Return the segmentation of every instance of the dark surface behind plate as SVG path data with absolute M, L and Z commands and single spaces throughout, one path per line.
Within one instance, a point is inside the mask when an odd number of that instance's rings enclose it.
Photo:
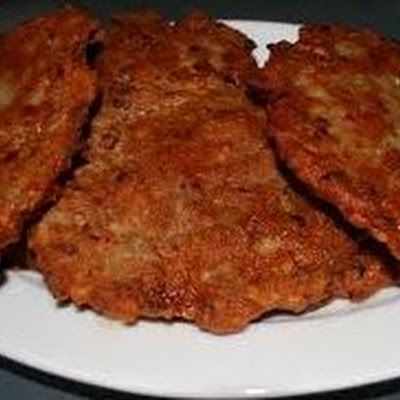
M 14 0 L 0 1 L 0 30 L 4 31 L 29 18 L 67 3 L 85 7 L 98 17 L 105 19 L 117 11 L 133 7 L 150 7 L 171 18 L 177 18 L 192 8 L 201 8 L 212 16 L 220 18 L 251 19 L 300 23 L 305 22 L 331 22 L 358 25 L 368 25 L 382 33 L 394 37 L 400 38 L 400 1 L 392 0 L 289 0 L 268 0 L 248 1 L 231 0 L 217 1 L 213 0 L 171 1 L 154 0 L 146 1 L 122 0 L 118 1 L 72 0 L 68 2 L 53 0 Z M 113 392 L 53 377 L 4 359 L 0 357 L 0 400 L 71 400 L 94 399 L 115 399 L 119 400 L 140 399 L 144 397 Z M 315 400 L 329 399 L 346 400 L 354 399 L 387 400 L 400 400 L 400 380 L 393 381 L 337 393 L 297 398 Z M 3 319 L 2 324 L 8 323 Z

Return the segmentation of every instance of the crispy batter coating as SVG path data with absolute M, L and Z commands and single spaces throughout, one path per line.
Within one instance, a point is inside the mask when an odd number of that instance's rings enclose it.
M 379 240 L 386 243 L 396 257 L 400 256 L 400 46 L 397 42 L 383 38 L 368 30 L 359 30 L 335 26 L 317 26 L 304 26 L 300 32 L 300 39 L 294 44 L 283 42 L 271 46 L 272 55 L 264 70 L 264 85 L 269 92 L 271 102 L 269 107 L 271 122 L 270 133 L 275 140 L 279 154 L 296 174 L 320 196 L 337 206 L 345 216 L 356 226 L 367 229 Z
M 94 123 L 88 154 L 88 164 L 79 170 L 57 205 L 48 213 L 32 233 L 30 246 L 36 256 L 37 265 L 58 300 L 71 300 L 79 306 L 88 306 L 103 314 L 132 323 L 141 316 L 166 319 L 181 318 L 193 321 L 202 328 L 220 333 L 235 332 L 269 310 L 289 310 L 297 313 L 325 302 L 336 295 L 360 299 L 392 281 L 391 273 L 371 254 L 365 253 L 321 212 L 315 210 L 290 189 L 278 172 L 272 154 L 264 142 L 265 114 L 253 106 L 244 94 L 240 79 L 255 68 L 247 39 L 236 32 L 196 14 L 173 27 L 151 13 L 136 13 L 116 20 L 106 40 L 100 72 L 104 93 L 103 106 Z
M 66 9 L 50 15 L 28 22 L 0 39 L 0 207 L 0 249 L 18 239 L 24 221 L 55 193 L 57 176 L 69 165 L 70 157 L 77 147 L 79 130 L 95 94 L 95 73 L 89 69 L 86 63 L 85 49 L 89 39 L 97 29 L 96 24 L 80 11 L 73 9 Z

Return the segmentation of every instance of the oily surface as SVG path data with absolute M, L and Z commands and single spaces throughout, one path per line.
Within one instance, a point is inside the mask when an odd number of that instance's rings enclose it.
M 40 269 L 56 298 L 92 308 L 102 313 L 131 323 L 141 316 L 153 318 L 181 318 L 193 321 L 201 327 L 219 333 L 237 331 L 267 311 L 276 309 L 298 312 L 323 303 L 336 295 L 360 299 L 392 281 L 391 273 L 371 254 L 361 249 L 321 212 L 316 211 L 291 190 L 277 171 L 272 154 L 264 140 L 266 124 L 265 115 L 249 104 L 239 80 L 254 69 L 248 41 L 236 32 L 195 15 L 172 27 L 151 13 L 136 13 L 117 19 L 108 34 L 100 67 L 100 78 L 104 93 L 102 109 L 95 120 L 87 154 L 88 164 L 79 170 L 57 205 L 48 213 L 32 233 L 30 244 Z
M 271 121 L 270 135 L 275 139 L 279 154 L 300 179 L 306 183 L 320 196 L 337 206 L 354 225 L 367 229 L 379 240 L 386 243 L 396 257 L 400 256 L 400 46 L 397 42 L 384 39 L 369 31 L 333 26 L 304 26 L 300 32 L 300 40 L 293 44 L 282 42 L 271 46 L 272 55 L 264 70 L 263 83 L 269 94 L 270 102 L 269 110 Z
M 86 63 L 85 49 L 89 39 L 97 29 L 95 24 L 81 11 L 68 9 L 29 22 L 0 38 L 0 206 L 0 248 L 18 239 L 23 222 L 49 198 L 53 195 L 56 185 L 56 178 L 62 170 L 68 167 L 70 158 L 78 143 L 79 128 L 84 120 L 87 109 L 95 94 L 95 76 Z

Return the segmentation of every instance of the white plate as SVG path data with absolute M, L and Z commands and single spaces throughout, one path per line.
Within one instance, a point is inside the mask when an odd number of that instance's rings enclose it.
M 99 317 L 88 311 L 79 313 L 72 307 L 58 309 L 37 275 L 31 272 L 12 272 L 0 291 L 0 354 L 36 368 L 76 380 L 135 393 L 183 397 L 231 397 L 278 396 L 308 393 L 350 387 L 379 381 L 400 376 L 400 291 L 396 289 L 385 290 L 369 300 L 359 305 L 338 301 L 316 312 L 300 317 L 274 317 L 253 324 L 245 331 L 234 336 L 219 337 L 199 331 L 196 327 L 182 323 L 171 324 L 142 322 L 133 327 L 126 327 Z M 292 25 L 263 22 L 231 21 L 232 25 L 247 33 L 260 45 L 257 55 L 260 60 L 266 58 L 264 47 L 266 42 L 273 42 L 283 38 L 294 39 L 298 29 Z

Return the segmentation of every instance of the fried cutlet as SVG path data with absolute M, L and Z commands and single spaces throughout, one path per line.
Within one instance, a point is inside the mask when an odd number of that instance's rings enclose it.
M 367 229 L 380 241 L 385 243 L 396 257 L 400 257 L 400 48 L 399 42 L 383 38 L 366 29 L 354 29 L 345 27 L 316 25 L 303 27 L 300 31 L 300 39 L 295 43 L 282 42 L 271 46 L 272 55 L 265 68 L 263 76 L 263 85 L 269 94 L 270 134 L 274 139 L 280 156 L 303 182 L 309 185 L 318 195 L 335 205 L 356 226 Z
M 81 125 L 85 119 L 88 107 L 94 98 L 96 82 L 94 71 L 90 70 L 86 62 L 86 47 L 89 41 L 97 30 L 97 25 L 82 12 L 74 9 L 67 9 L 28 22 L 0 38 L 0 153 L 0 249 L 17 240 L 24 222 L 53 195 L 57 186 L 56 181 L 59 174 L 68 167 L 72 153 L 77 147 L 79 139 L 78 133 Z
M 271 152 L 264 140 L 266 124 L 265 114 L 249 102 L 240 79 L 255 68 L 248 40 L 235 31 L 196 14 L 173 26 L 152 13 L 135 13 L 116 19 L 105 40 L 105 50 L 98 69 L 103 93 L 102 109 L 94 121 L 87 156 L 88 164 L 79 169 L 58 203 L 32 231 L 30 246 L 39 267 L 56 299 L 91 308 L 102 314 L 131 323 L 141 317 L 170 319 L 177 318 L 193 321 L 202 328 L 219 333 L 237 331 L 269 310 L 289 310 L 297 313 L 339 296 L 359 299 L 392 282 L 390 271 L 371 254 L 360 252 L 358 246 L 321 212 L 315 210 L 292 190 L 278 172 Z

